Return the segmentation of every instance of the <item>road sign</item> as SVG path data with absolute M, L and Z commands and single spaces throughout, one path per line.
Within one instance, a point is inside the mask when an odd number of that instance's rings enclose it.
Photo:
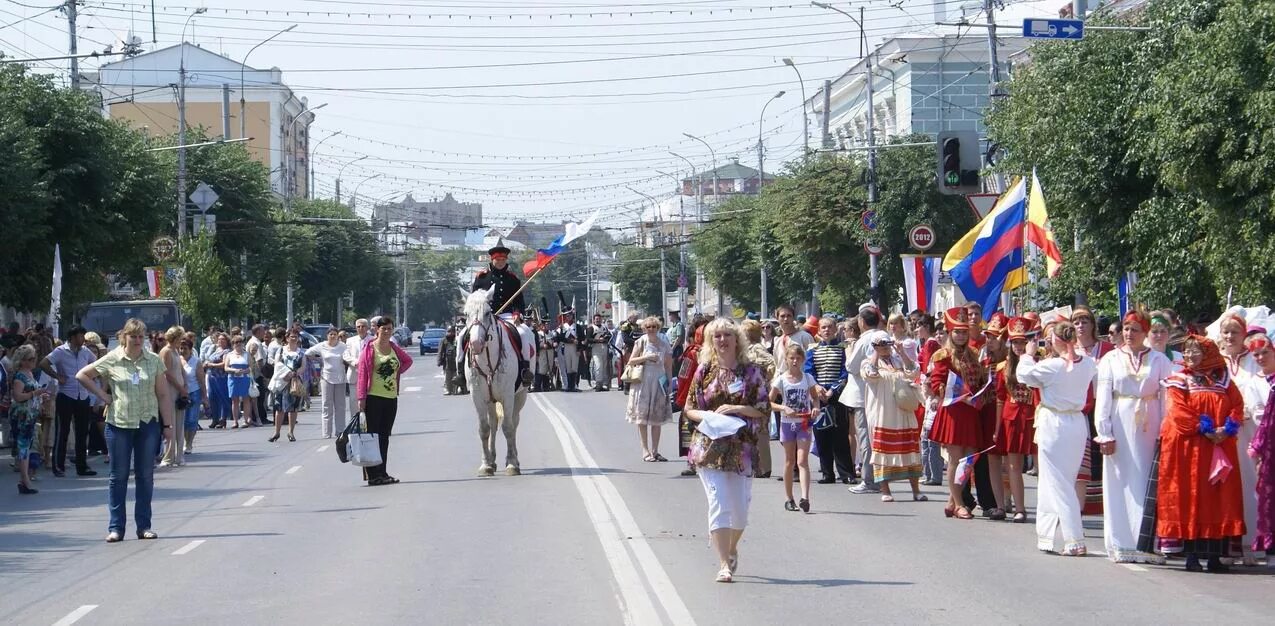
M 966 198 L 977 219 L 981 220 L 989 214 L 995 206 L 997 200 L 1000 196 L 994 193 L 967 194 Z
M 688 284 L 687 278 L 685 274 L 680 274 L 677 278 L 677 284 L 678 288 L 686 288 Z
M 190 194 L 189 198 L 194 205 L 199 208 L 201 212 L 206 212 L 219 198 L 218 194 L 209 186 L 205 182 L 200 182 L 194 191 Z
M 917 250 L 923 252 L 927 250 L 933 246 L 935 241 L 935 233 L 932 227 L 927 224 L 919 224 L 910 229 L 908 235 L 908 239 L 911 246 Z
M 871 232 L 877 230 L 877 214 L 875 210 L 870 209 L 863 212 L 861 218 L 861 223 L 865 229 Z
M 206 231 L 209 235 L 216 235 L 216 215 L 204 213 L 200 215 L 192 215 L 192 232 L 196 235 Z
M 871 255 L 881 255 L 884 251 L 884 247 L 879 244 L 865 242 L 864 248 L 867 253 Z
M 152 243 L 151 251 L 158 262 L 163 262 L 171 259 L 176 250 L 177 244 L 172 237 L 162 236 L 155 239 Z
M 1074 40 L 1082 39 L 1084 35 L 1084 21 L 1075 19 L 1024 19 L 1023 26 L 1023 37 L 1028 38 Z

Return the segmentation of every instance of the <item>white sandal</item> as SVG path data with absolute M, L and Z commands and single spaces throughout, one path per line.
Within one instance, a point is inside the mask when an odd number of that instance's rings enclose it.
M 716 578 L 716 582 L 721 583 L 732 583 L 733 579 L 732 574 L 728 566 L 721 569 L 718 573 Z

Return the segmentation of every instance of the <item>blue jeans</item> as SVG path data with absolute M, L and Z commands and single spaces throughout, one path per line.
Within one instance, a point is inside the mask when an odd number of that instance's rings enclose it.
M 159 417 L 134 429 L 119 428 L 109 423 L 105 426 L 110 456 L 110 473 L 108 483 L 109 494 L 108 501 L 110 520 L 108 530 L 123 534 L 126 524 L 126 501 L 130 467 L 135 473 L 136 496 L 134 513 L 136 527 L 139 532 L 151 529 L 152 500 L 154 481 L 154 465 L 162 437 L 162 426 Z
M 194 432 L 200 428 L 198 422 L 202 408 L 202 390 L 197 388 L 189 391 L 189 395 L 191 404 L 185 411 L 184 422 L 184 427 L 187 432 Z

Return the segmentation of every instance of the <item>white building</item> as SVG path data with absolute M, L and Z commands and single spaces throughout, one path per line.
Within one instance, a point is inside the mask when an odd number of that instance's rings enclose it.
M 281 194 L 290 191 L 292 197 L 305 197 L 309 191 L 310 158 L 309 127 L 316 115 L 308 110 L 307 98 L 297 96 L 283 81 L 281 69 L 258 70 L 192 44 L 184 43 L 104 65 L 96 72 L 85 72 L 82 88 L 100 94 L 104 116 L 122 120 L 156 138 L 176 133 L 178 124 L 177 87 L 182 66 L 186 71 L 186 125 L 188 129 L 203 127 L 209 136 L 215 138 L 252 138 L 246 144 L 251 155 L 270 169 L 272 190 Z M 239 113 L 241 97 L 243 101 L 243 116 Z

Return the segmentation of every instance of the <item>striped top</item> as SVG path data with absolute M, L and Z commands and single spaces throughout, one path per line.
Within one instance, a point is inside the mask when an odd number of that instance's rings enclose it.
M 805 372 L 812 375 L 821 386 L 830 387 L 844 380 L 847 374 L 845 369 L 846 361 L 844 345 L 839 342 L 835 343 L 820 342 L 808 349 L 805 367 Z

